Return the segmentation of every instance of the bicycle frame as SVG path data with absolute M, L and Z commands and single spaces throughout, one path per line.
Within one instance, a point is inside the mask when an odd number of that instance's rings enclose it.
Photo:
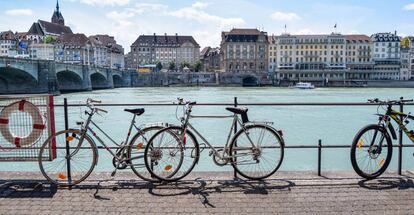
M 118 161 L 121 162 L 130 160 L 133 158 L 126 159 L 125 157 L 125 153 L 124 153 L 127 148 L 126 146 L 127 146 L 129 139 L 130 138 L 132 129 L 134 128 L 139 132 L 141 132 L 141 129 L 137 126 L 136 125 L 136 115 L 134 115 L 129 127 L 125 142 L 122 142 L 119 144 L 114 140 L 101 128 L 92 120 L 93 115 L 97 112 L 93 111 L 89 113 L 90 112 L 85 111 L 85 112 L 88 116 L 88 117 L 81 130 L 81 136 L 77 149 L 71 154 L 76 154 L 83 142 L 85 136 L 87 136 L 89 131 L 97 141 Z M 96 128 L 107 138 L 114 144 L 117 146 L 120 151 L 118 152 L 114 152 L 97 134 L 91 127 L 91 124 Z M 119 153 L 119 156 L 116 154 Z
M 387 115 L 396 122 L 399 127 L 407 136 L 411 141 L 413 144 L 414 142 L 414 134 L 412 134 L 407 128 L 405 124 L 404 126 L 404 121 L 408 119 L 413 120 L 414 120 L 414 116 L 409 115 L 398 111 L 393 110 L 390 106 L 388 112 L 387 110 Z
M 224 116 L 220 116 L 214 115 L 208 116 L 192 115 L 191 113 L 192 109 L 192 105 L 188 105 L 187 111 L 185 113 L 185 117 L 182 118 L 182 126 L 184 131 L 182 137 L 181 137 L 183 140 L 185 132 L 188 128 L 195 133 L 195 135 L 201 139 L 213 152 L 215 156 L 219 157 L 221 159 L 228 159 L 232 157 L 226 157 L 225 154 L 227 153 L 229 146 L 231 142 L 232 132 L 237 124 L 241 126 L 241 129 L 245 130 L 245 125 L 240 119 L 237 114 Z M 229 132 L 227 138 L 226 143 L 223 149 L 223 152 L 221 153 L 196 129 L 189 121 L 192 118 L 211 118 L 220 119 L 229 118 L 233 118 L 232 124 L 229 130 Z M 247 137 L 253 148 L 255 149 L 256 147 L 253 142 L 247 134 Z

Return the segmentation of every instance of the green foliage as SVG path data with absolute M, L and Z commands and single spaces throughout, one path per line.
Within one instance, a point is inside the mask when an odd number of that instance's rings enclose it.
M 46 44 L 50 44 L 56 42 L 56 39 L 52 36 L 48 35 L 50 36 L 45 37 L 44 41 Z
M 197 61 L 194 66 L 194 70 L 197 72 L 201 71 L 203 66 L 201 62 L 202 61 Z
M 174 61 L 173 63 L 172 60 L 169 64 L 169 65 L 168 69 L 171 70 L 175 70 L 176 69 L 176 65 Z
M 158 61 L 156 64 L 156 67 L 157 71 L 161 71 L 163 67 L 162 63 Z
M 183 62 L 180 64 L 180 68 L 183 69 L 186 67 L 189 68 L 191 68 L 191 65 L 187 62 Z

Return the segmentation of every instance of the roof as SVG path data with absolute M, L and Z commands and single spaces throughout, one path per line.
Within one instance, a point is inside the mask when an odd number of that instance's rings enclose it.
M 38 22 L 45 34 L 49 33 L 54 34 L 60 35 L 65 34 L 73 34 L 73 33 L 70 27 L 58 24 L 45 21 L 41 20 L 38 21 Z
M 90 42 L 88 38 L 85 34 L 63 34 L 57 38 L 57 43 L 60 43 L 74 45 L 84 46 L 89 42 Z
M 259 35 L 262 33 L 257 29 L 239 29 L 235 28 L 233 29 L 229 32 L 222 32 L 226 35 Z
M 372 35 L 371 38 L 373 42 L 400 42 L 400 37 L 395 34 L 389 33 L 377 33 Z
M 40 23 L 33 23 L 27 34 L 32 35 L 44 35 L 44 33 L 40 25 L 38 24 Z
M 201 56 L 205 56 L 209 51 L 209 50 L 212 48 L 208 46 L 208 47 L 203 48 L 201 52 L 200 53 Z
M 192 36 L 188 36 L 170 35 L 157 35 L 153 34 L 155 35 L 142 35 L 138 37 L 136 41 L 131 45 L 134 46 L 138 46 L 140 45 L 138 44 L 145 43 L 151 46 L 151 45 L 172 46 L 180 46 L 187 42 L 191 43 L 196 47 L 200 47 L 199 45 Z
M 94 35 L 89 37 L 90 38 L 92 38 L 97 41 L 98 41 L 103 45 L 107 47 L 111 52 L 123 54 L 124 52 L 124 50 L 122 46 L 118 44 L 113 36 L 105 35 Z
M 348 43 L 352 43 L 363 42 L 367 43 L 371 42 L 371 38 L 369 36 L 365 35 L 345 35 L 345 37 Z
M 0 39 L 3 40 L 16 40 L 16 36 L 15 35 L 10 29 L 9 31 L 1 32 L 0 35 Z

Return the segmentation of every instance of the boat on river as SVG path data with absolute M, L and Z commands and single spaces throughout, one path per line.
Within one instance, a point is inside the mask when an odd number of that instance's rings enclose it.
M 293 88 L 302 89 L 315 89 L 315 86 L 310 83 L 304 82 L 300 82 L 298 83 L 294 86 L 293 87 Z

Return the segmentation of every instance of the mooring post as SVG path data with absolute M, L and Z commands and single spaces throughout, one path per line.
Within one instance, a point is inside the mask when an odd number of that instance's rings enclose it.
M 70 148 L 68 138 L 68 133 L 65 134 L 66 146 L 66 151 L 67 169 L 67 176 L 68 184 L 71 184 L 71 175 L 70 158 Z M 68 109 L 67 98 L 64 98 L 64 116 L 65 130 L 67 130 L 69 129 L 68 114 Z
M 321 161 L 322 145 L 322 141 L 320 138 L 318 142 L 318 148 L 317 146 L 318 150 L 318 176 L 321 176 Z
M 237 121 L 235 121 L 233 126 L 234 128 L 234 134 L 236 134 L 237 130 Z M 238 105 L 237 97 L 234 97 L 234 107 L 237 107 Z M 237 179 L 238 177 L 237 178 L 237 173 L 235 169 L 234 170 L 234 178 Z M 235 158 L 234 161 L 235 161 L 235 165 L 237 165 L 237 158 Z M 236 141 L 235 146 L 237 148 L 237 143 Z M 237 154 L 237 150 L 235 151 L 235 155 Z
M 402 175 L 402 159 L 403 153 L 402 155 L 403 141 L 403 131 L 400 127 L 399 131 L 399 135 L 398 152 L 399 150 L 398 157 L 398 174 L 401 175 Z M 402 114 L 404 110 L 403 106 L 403 103 L 401 101 L 400 106 L 400 111 Z M 404 117 L 402 116 L 400 116 L 400 119 L 403 124 Z M 399 98 L 402 100 L 403 100 L 403 97 Z

